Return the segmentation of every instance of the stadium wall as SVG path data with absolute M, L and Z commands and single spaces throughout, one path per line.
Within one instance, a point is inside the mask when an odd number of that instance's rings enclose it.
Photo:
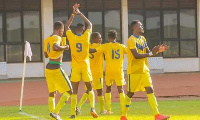
M 164 68 L 164 72 L 191 72 L 200 71 L 200 47 L 198 47 L 198 58 L 166 58 L 163 60 Z M 41 0 L 42 10 L 41 8 L 42 18 L 42 36 L 43 40 L 50 34 L 52 33 L 53 29 L 52 25 L 53 23 L 53 1 L 51 0 Z M 41 63 L 27 63 L 26 72 L 26 77 L 44 77 L 45 73 L 45 71 L 44 69 L 46 64 L 44 59 L 43 61 L 45 62 Z M 127 8 L 127 0 L 122 0 L 122 32 L 127 34 L 123 34 L 122 38 L 123 43 L 126 45 L 128 37 L 127 32 L 128 34 L 128 27 L 127 29 L 128 24 L 128 20 L 127 15 L 128 17 Z M 7 77 L 10 78 L 21 78 L 22 75 L 23 63 L 10 63 L 8 64 L 7 65 Z M 198 46 L 200 46 L 200 0 L 198 0 L 197 16 L 198 32 L 197 30 L 198 36 Z M 64 62 L 63 64 L 63 68 L 69 76 L 71 71 L 70 62 Z

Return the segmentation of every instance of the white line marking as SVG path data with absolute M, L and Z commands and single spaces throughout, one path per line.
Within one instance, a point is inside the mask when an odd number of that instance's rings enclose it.
M 28 116 L 35 119 L 41 120 L 43 119 L 37 116 L 32 115 L 25 112 L 21 112 L 20 110 L 19 114 L 26 116 Z

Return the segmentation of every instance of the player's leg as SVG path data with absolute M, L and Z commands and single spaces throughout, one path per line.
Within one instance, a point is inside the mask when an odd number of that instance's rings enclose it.
M 122 108 L 123 110 L 122 111 L 122 115 L 120 120 L 127 120 L 127 114 L 129 110 L 129 108 L 131 104 L 131 100 L 134 94 L 134 92 L 131 92 L 127 91 L 127 95 L 125 97 L 124 103 L 124 107 Z
M 91 112 L 90 112 L 93 117 L 95 118 L 99 117 L 98 116 L 95 110 L 95 99 L 94 92 L 92 88 L 92 77 L 91 73 L 90 68 L 86 68 L 88 69 L 82 69 L 81 74 L 82 72 L 82 78 L 85 83 L 86 86 L 88 91 L 88 98 L 90 102 L 91 110 Z
M 105 106 L 105 102 L 103 94 L 103 90 L 101 89 L 97 89 L 97 94 L 98 100 L 100 107 L 100 114 L 106 114 Z
M 49 112 L 52 112 L 55 108 L 55 100 L 56 92 L 51 92 L 50 94 L 49 92 L 48 104 L 49 108 Z
M 71 96 L 71 117 L 69 117 L 73 119 L 74 117 L 75 119 L 76 111 L 77 100 L 77 96 L 78 90 L 79 82 L 71 82 L 73 90 L 73 92 Z
M 46 69 L 46 80 L 48 88 L 49 94 L 48 103 L 49 109 L 49 113 L 53 112 L 53 111 L 55 108 L 55 98 L 56 90 L 54 80 L 55 80 L 54 73 L 53 75 L 54 70 Z M 55 119 L 53 118 L 51 117 L 51 119 Z
M 76 108 L 76 115 L 80 115 L 81 114 L 81 110 L 82 106 L 86 101 L 88 98 L 88 93 L 89 91 L 87 89 L 86 91 L 82 96 Z
M 117 87 L 120 97 L 121 111 L 122 112 L 123 107 L 124 109 L 124 104 L 125 96 L 124 91 L 122 86 L 117 86 Z
M 62 68 L 53 70 L 54 72 L 54 79 L 56 76 L 56 83 L 54 80 L 54 85 L 56 90 L 58 90 L 61 94 L 62 92 L 62 95 L 58 103 L 55 108 L 50 114 L 50 115 L 56 119 L 60 119 L 59 115 L 58 114 L 61 109 L 65 104 L 66 100 L 67 102 L 72 93 L 72 86 L 70 82 L 68 77 Z
M 144 86 L 148 86 L 149 87 L 145 87 L 145 88 L 147 95 L 148 101 L 152 109 L 155 116 L 155 119 L 158 120 L 156 119 L 160 120 L 164 120 L 169 118 L 169 116 L 166 116 L 159 114 L 158 106 L 156 98 L 154 94 L 154 91 L 152 85 L 152 81 L 149 73 L 146 73 L 143 78 L 144 80 Z
M 87 86 L 88 93 L 88 97 L 90 102 L 91 110 L 91 115 L 95 118 L 99 117 L 98 116 L 95 110 L 95 100 L 94 91 L 92 90 L 92 86 L 91 82 L 85 82 L 86 88 Z
M 79 83 L 81 79 L 81 69 L 73 68 L 72 69 L 71 76 L 70 80 L 72 85 L 73 91 L 72 95 L 71 96 L 71 117 L 70 118 L 74 119 L 76 114 L 77 99 L 77 96 Z
M 105 98 L 107 109 L 107 114 L 112 114 L 111 109 L 111 86 L 106 85 L 106 89 Z
M 100 114 L 106 114 L 105 107 L 105 102 L 103 94 L 103 78 L 95 78 L 93 77 L 92 85 L 93 89 L 97 91 L 97 96 L 100 107 Z
M 125 97 L 124 104 L 124 108 L 123 106 L 122 110 L 123 108 L 121 118 L 120 120 L 127 120 L 127 114 L 129 110 L 129 108 L 131 104 L 131 100 L 134 94 L 134 92 L 141 90 L 137 88 L 140 88 L 140 82 L 141 84 L 140 75 L 134 74 L 130 74 L 129 73 L 128 78 L 127 93 Z

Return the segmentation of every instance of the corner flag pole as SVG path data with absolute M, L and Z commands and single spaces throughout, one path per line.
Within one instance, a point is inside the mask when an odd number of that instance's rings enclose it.
M 22 77 L 21 93 L 20 100 L 20 106 L 19 111 L 22 111 L 22 103 L 23 99 L 24 87 L 24 80 L 25 76 L 26 62 L 26 57 L 28 56 L 31 62 L 32 51 L 31 50 L 30 43 L 26 41 L 25 43 L 24 58 L 23 72 Z

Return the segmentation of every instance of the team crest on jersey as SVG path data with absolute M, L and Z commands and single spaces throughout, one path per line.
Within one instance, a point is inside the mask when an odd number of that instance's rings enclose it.
M 141 45 L 138 43 L 136 43 L 136 47 L 141 50 L 143 51 L 145 47 L 146 48 L 147 47 L 147 43 L 145 41 L 143 45 Z

